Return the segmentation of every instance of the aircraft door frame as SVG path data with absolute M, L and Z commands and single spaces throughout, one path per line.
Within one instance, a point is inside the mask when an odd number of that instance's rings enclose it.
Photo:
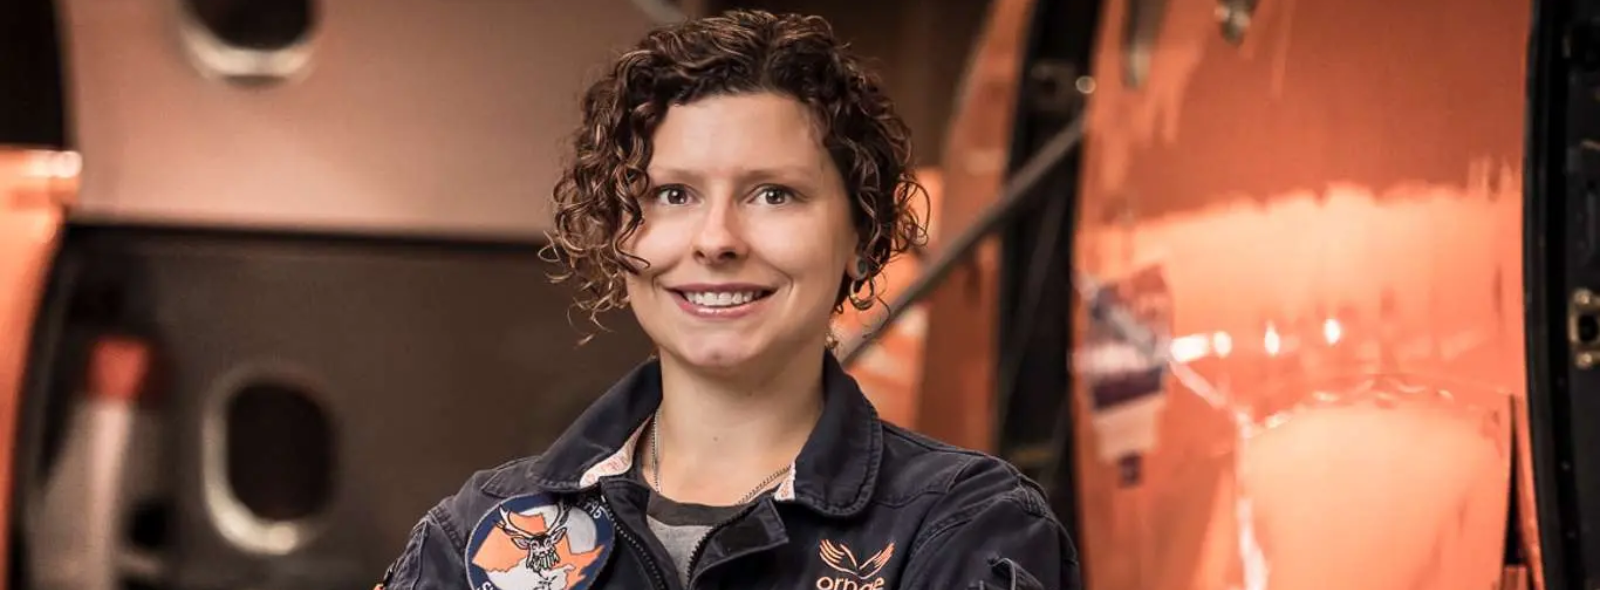
M 1600 304 L 1593 293 L 1600 291 L 1600 195 L 1600 152 L 1591 138 L 1600 135 L 1600 110 L 1592 106 L 1600 78 L 1600 2 L 1538 2 L 1529 43 L 1529 87 L 1524 239 L 1530 440 L 1544 587 L 1553 590 L 1596 587 L 1600 582 L 1600 544 L 1583 534 L 1600 526 L 1600 433 L 1591 426 L 1600 420 L 1600 399 L 1586 392 L 1600 391 L 1600 324 Z

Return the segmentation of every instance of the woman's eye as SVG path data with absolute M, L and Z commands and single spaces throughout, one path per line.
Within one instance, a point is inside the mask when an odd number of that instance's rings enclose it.
M 766 187 L 761 189 L 758 196 L 764 204 L 773 205 L 780 205 L 785 204 L 792 199 L 792 194 L 789 190 L 777 187 Z
M 681 205 L 687 203 L 689 199 L 686 191 L 681 188 L 675 187 L 665 187 L 658 190 L 656 195 L 659 202 L 670 205 Z

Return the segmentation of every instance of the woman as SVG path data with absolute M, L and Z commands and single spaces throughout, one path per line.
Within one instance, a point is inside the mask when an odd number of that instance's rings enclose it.
M 555 189 L 553 251 L 583 288 L 588 312 L 628 306 L 659 352 L 597 401 L 543 454 L 478 473 L 456 494 L 427 512 L 385 579 L 388 590 L 470 588 L 477 590 L 616 588 L 815 588 L 821 590 L 880 590 L 892 588 L 1078 588 L 1076 550 L 1035 486 L 996 458 L 944 445 L 884 423 L 828 350 L 830 317 L 845 304 L 868 306 L 876 272 L 922 234 L 908 204 L 919 189 L 908 173 L 909 137 L 876 81 L 817 18 L 739 11 L 659 29 L 621 57 L 583 100 L 583 122 L 575 141 L 576 156 Z

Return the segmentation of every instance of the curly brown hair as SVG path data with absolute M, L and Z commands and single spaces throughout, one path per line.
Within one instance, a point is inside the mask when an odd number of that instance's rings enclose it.
M 637 198 L 650 189 L 646 170 L 651 157 L 653 133 L 669 107 L 716 95 L 769 92 L 790 96 L 807 105 L 823 132 L 823 144 L 840 172 L 853 202 L 853 220 L 862 240 L 857 249 L 869 267 L 865 280 L 843 278 L 835 309 L 842 311 L 845 300 L 865 311 L 877 298 L 876 279 L 890 259 L 925 240 L 924 223 L 916 217 L 910 200 L 927 194 L 912 174 L 909 129 L 895 111 L 878 78 L 835 37 L 828 22 L 817 16 L 777 15 L 765 11 L 737 10 L 659 28 L 617 59 L 605 76 L 590 87 L 582 99 L 582 122 L 573 138 L 574 156 L 554 188 L 554 227 L 546 253 L 563 267 L 553 278 L 558 282 L 576 278 L 581 291 L 577 304 L 591 316 L 627 305 L 624 273 L 636 273 L 646 262 L 621 248 L 643 221 Z

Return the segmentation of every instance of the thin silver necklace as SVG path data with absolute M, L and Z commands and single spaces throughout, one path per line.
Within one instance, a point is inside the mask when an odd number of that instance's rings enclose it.
M 658 493 L 661 491 L 659 431 L 660 412 L 659 408 L 651 419 L 650 445 L 654 486 Z M 761 483 L 744 496 L 736 505 L 742 505 L 749 502 L 789 472 L 793 464 L 787 465 L 770 475 Z

